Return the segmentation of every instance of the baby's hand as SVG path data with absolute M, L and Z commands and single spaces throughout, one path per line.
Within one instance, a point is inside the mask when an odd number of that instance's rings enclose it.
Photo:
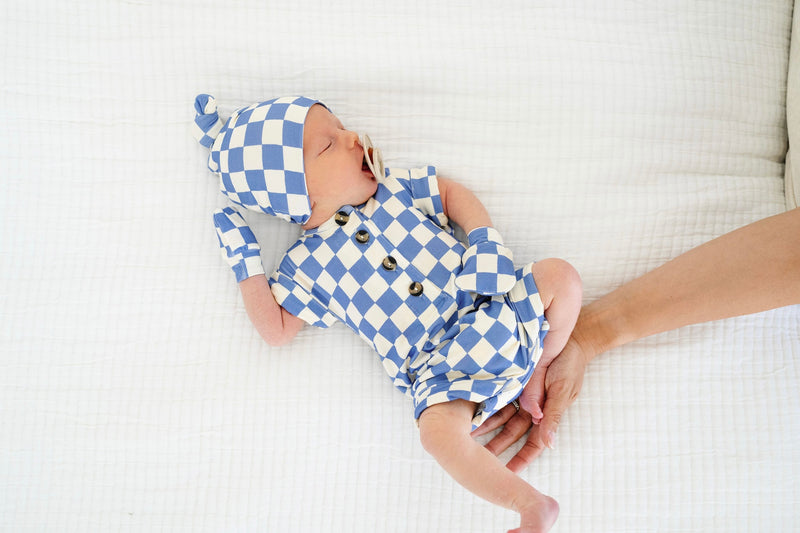
M 231 207 L 215 210 L 213 217 L 220 247 L 223 257 L 232 269 L 238 283 L 248 278 L 265 272 L 260 259 L 260 247 L 255 236 L 241 215 Z
M 473 230 L 469 233 L 468 238 L 470 245 L 462 257 L 462 271 L 456 278 L 455 282 L 458 288 L 462 290 L 489 296 L 504 294 L 510 291 L 516 282 L 516 278 L 511 251 L 505 247 L 498 231 L 490 227 L 481 227 Z

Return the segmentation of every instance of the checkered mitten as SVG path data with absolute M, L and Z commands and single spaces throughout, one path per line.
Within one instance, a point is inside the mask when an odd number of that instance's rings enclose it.
M 504 294 L 510 291 L 516 281 L 515 270 L 511 251 L 504 246 L 499 232 L 492 227 L 481 227 L 473 230 L 468 234 L 469 247 L 462 257 L 462 271 L 456 278 L 455 282 L 458 288 L 462 290 L 490 296 Z
M 255 236 L 241 215 L 231 207 L 215 210 L 213 217 L 217 235 L 223 257 L 231 267 L 236 277 L 237 283 L 256 275 L 265 273 L 260 257 L 260 247 Z

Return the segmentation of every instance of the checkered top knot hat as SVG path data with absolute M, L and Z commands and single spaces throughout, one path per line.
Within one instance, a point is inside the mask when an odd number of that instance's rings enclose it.
M 303 224 L 308 220 L 311 210 L 305 178 L 303 158 L 303 129 L 308 110 L 319 101 L 304 97 L 282 97 L 254 104 L 238 110 L 224 123 L 218 114 L 215 100 L 211 95 L 201 94 L 195 100 L 196 112 L 194 134 L 199 143 L 210 149 L 208 168 L 219 175 L 221 191 L 235 203 L 252 210 L 264 212 L 294 223 Z

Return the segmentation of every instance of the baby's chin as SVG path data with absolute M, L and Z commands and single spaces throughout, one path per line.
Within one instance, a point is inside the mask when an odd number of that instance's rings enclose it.
M 371 191 L 368 197 L 370 197 L 375 194 L 378 185 L 376 177 L 367 164 L 365 159 L 361 170 L 362 175 L 368 183 L 367 189 Z
M 353 205 L 359 205 L 364 203 L 376 193 L 378 185 L 377 181 L 374 176 L 370 175 L 370 181 L 369 185 L 365 188 L 363 201 L 359 202 Z

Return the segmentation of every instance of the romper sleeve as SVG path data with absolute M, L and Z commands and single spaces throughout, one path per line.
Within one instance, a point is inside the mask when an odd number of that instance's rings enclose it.
M 444 212 L 442 201 L 440 195 L 435 166 L 427 166 L 402 172 L 397 172 L 396 176 L 398 180 L 406 190 L 410 193 L 413 200 L 413 205 L 440 226 L 444 227 L 448 225 L 449 221 Z
M 337 320 L 324 303 L 313 295 L 313 282 L 296 267 L 289 257 L 285 256 L 278 268 L 269 279 L 270 288 L 278 304 L 290 313 L 311 325 L 322 328 L 327 328 L 334 324 Z

